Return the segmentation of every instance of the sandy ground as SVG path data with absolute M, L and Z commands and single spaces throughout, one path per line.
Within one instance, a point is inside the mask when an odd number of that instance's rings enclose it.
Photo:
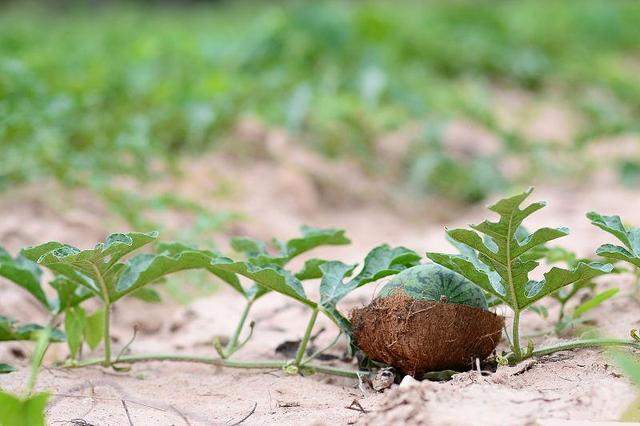
M 599 349 L 556 354 L 513 368 L 501 367 L 494 374 L 461 373 L 448 383 L 426 382 L 400 389 L 397 385 L 381 394 L 360 387 L 356 380 L 317 375 L 309 378 L 285 376 L 281 371 L 245 371 L 176 363 L 137 364 L 126 374 L 95 367 L 76 370 L 44 368 L 37 387 L 53 394 L 47 413 L 50 425 L 232 425 L 303 424 L 520 425 L 583 424 L 587 421 L 614 421 L 635 395 L 632 387 Z M 484 208 L 452 206 L 447 210 L 435 205 L 399 201 L 381 188 L 381 183 L 363 176 L 351 177 L 347 186 L 344 179 L 354 173 L 348 164 L 322 165 L 331 168 L 320 172 L 316 159 L 301 151 L 291 153 L 284 162 L 276 165 L 267 159 L 256 159 L 246 165 L 223 158 L 209 157 L 190 163 L 189 173 L 182 183 L 160 182 L 153 187 L 197 197 L 210 207 L 241 211 L 247 219 L 215 238 L 222 249 L 228 233 L 244 233 L 261 238 L 294 236 L 300 223 L 347 228 L 354 245 L 315 253 L 351 261 L 360 260 L 367 250 L 382 242 L 401 244 L 417 250 L 451 250 L 444 239 L 443 226 L 462 226 L 484 219 Z M 130 338 L 134 324 L 141 331 L 130 349 L 135 353 L 166 351 L 213 355 L 212 338 L 230 334 L 243 302 L 230 291 L 223 289 L 186 306 L 171 302 L 150 306 L 134 300 L 126 300 L 114 312 L 115 351 Z M 102 238 L 112 223 L 99 199 L 83 190 L 62 195 L 55 187 L 27 187 L 4 194 L 0 202 L 0 244 L 15 252 L 19 247 L 56 238 L 86 248 Z M 548 200 L 549 206 L 530 220 L 529 227 L 568 225 L 573 232 L 563 243 L 585 255 L 610 238 L 590 225 L 583 215 L 590 209 L 631 219 L 640 217 L 640 199 L 636 192 L 611 186 L 604 178 L 594 184 L 579 186 L 541 185 L 531 198 Z M 249 318 L 256 321 L 254 337 L 237 355 L 237 359 L 278 358 L 274 351 L 279 343 L 301 337 L 308 313 L 304 308 L 271 294 L 257 303 Z M 623 337 L 640 324 L 640 302 L 620 296 L 590 314 L 607 335 Z M 0 281 L 1 313 L 25 321 L 44 320 L 44 315 L 27 295 Z M 1 388 L 19 392 L 26 380 L 30 344 L 0 344 L 0 360 L 23 367 L 16 373 L 0 376 Z M 375 285 L 371 285 L 344 301 L 344 311 L 371 300 Z M 224 197 L 204 196 L 221 177 L 233 182 L 234 192 Z M 532 314 L 526 314 L 524 334 L 535 333 L 551 325 Z M 334 338 L 330 322 L 321 318 L 319 325 L 327 328 L 317 339 L 319 346 Z M 630 289 L 628 277 L 605 278 L 605 284 Z M 47 355 L 49 360 L 64 359 L 66 348 L 60 344 Z M 330 352 L 339 356 L 345 348 L 344 341 Z M 308 293 L 316 294 L 314 284 L 309 284 Z M 277 137 L 270 149 L 279 150 Z M 174 218 L 176 228 L 182 219 Z

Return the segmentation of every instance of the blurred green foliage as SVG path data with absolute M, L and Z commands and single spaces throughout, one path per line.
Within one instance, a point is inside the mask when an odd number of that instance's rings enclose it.
M 405 1 L 227 2 L 186 7 L 117 5 L 57 10 L 16 3 L 0 8 L 0 186 L 52 176 L 66 183 L 101 182 L 114 173 L 150 177 L 152 159 L 176 160 L 176 153 L 197 153 L 214 146 L 242 115 L 255 115 L 273 125 L 282 125 L 299 135 L 300 140 L 330 157 L 353 156 L 372 169 L 386 160 L 376 157 L 374 143 L 378 135 L 428 116 L 445 120 L 463 118 L 477 122 L 501 138 L 506 152 L 516 151 L 535 156 L 537 143 L 501 126 L 495 116 L 487 91 L 494 85 L 518 88 L 535 94 L 551 90 L 561 93 L 585 119 L 582 130 L 569 145 L 579 147 L 602 135 L 640 131 L 636 118 L 640 110 L 640 30 L 640 3 L 634 0 L 502 1 Z M 417 155 L 410 178 L 446 194 L 448 186 L 475 179 L 466 165 L 455 172 L 454 183 L 428 183 L 437 170 L 456 168 L 445 152 L 426 158 Z M 489 173 L 489 183 L 481 188 L 466 188 L 464 199 L 477 200 L 496 184 Z M 479 158 L 471 166 L 487 171 L 489 159 Z

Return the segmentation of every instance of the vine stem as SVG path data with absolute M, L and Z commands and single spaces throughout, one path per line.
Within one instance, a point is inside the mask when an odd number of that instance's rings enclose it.
M 243 329 L 249 312 L 252 306 L 254 299 L 249 299 L 246 304 L 241 314 L 241 316 L 234 332 L 230 340 L 226 346 L 224 352 L 224 358 L 231 356 L 235 352 L 237 348 L 240 335 Z
M 191 355 L 167 354 L 148 354 L 146 355 L 127 355 L 120 357 L 119 362 L 128 364 L 158 361 L 181 362 L 197 363 L 223 367 L 245 369 L 282 369 L 289 365 L 287 361 L 256 360 L 254 361 L 236 361 L 217 358 Z M 325 366 L 310 364 L 305 364 L 304 368 L 308 369 L 314 372 L 351 378 L 358 378 L 361 373 L 357 371 Z M 74 364 L 67 364 L 63 366 L 66 368 L 76 368 L 99 365 L 103 365 L 105 360 L 101 358 L 80 361 Z
M 110 329 L 110 325 L 111 303 L 105 303 L 104 308 L 105 313 L 104 320 L 104 332 L 103 330 L 104 336 L 104 366 L 108 368 L 111 364 L 111 344 Z
M 299 345 L 295 360 L 295 365 L 299 367 L 301 364 L 306 351 L 307 346 L 314 326 L 319 312 L 318 308 L 315 308 L 312 312 L 311 318 L 310 318 L 306 328 L 305 333 Z
M 522 356 L 520 344 L 519 333 L 519 328 L 520 310 L 514 310 L 513 326 L 512 337 L 512 344 L 513 352 L 515 356 L 517 361 L 522 360 Z
M 636 349 L 640 349 L 640 341 L 623 339 L 601 338 L 595 338 L 591 339 L 578 340 L 562 343 L 539 349 L 533 351 L 524 358 L 528 358 L 547 355 L 557 352 L 576 349 L 589 348 L 609 347 L 614 346 L 630 347 Z M 517 355 L 514 351 L 506 356 L 507 360 L 511 362 L 517 362 L 524 359 Z

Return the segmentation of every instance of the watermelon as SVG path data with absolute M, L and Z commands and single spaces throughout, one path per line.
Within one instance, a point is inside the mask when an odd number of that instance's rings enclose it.
M 459 274 L 436 264 L 430 263 L 415 266 L 407 269 L 394 276 L 381 290 L 379 297 L 387 297 L 399 290 L 415 300 L 425 300 L 466 305 L 487 310 L 488 306 L 483 291 L 470 281 Z

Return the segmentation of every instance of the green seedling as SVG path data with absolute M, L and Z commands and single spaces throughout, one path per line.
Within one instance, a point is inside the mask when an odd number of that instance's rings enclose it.
M 511 351 L 505 358 L 510 362 L 518 362 L 529 357 L 584 346 L 619 344 L 625 345 L 638 346 L 638 342 L 625 340 L 593 339 L 572 342 L 538 350 L 534 350 L 533 342 L 529 342 L 525 349 L 520 345 L 520 316 L 523 311 L 538 301 L 556 292 L 561 288 L 611 272 L 613 268 L 611 265 L 593 262 L 588 263 L 580 262 L 572 270 L 554 267 L 545 273 L 542 280 L 529 280 L 529 273 L 539 266 L 539 255 L 535 249 L 548 242 L 567 235 L 569 231 L 565 228 L 541 228 L 523 238 L 518 236 L 518 230 L 524 219 L 545 206 L 544 202 L 535 202 L 523 208 L 519 207 L 531 193 L 533 188 L 520 194 L 501 200 L 488 208 L 498 214 L 500 219 L 496 222 L 487 221 L 471 226 L 472 230 L 462 229 L 447 230 L 448 236 L 478 252 L 477 258 L 467 256 L 435 253 L 426 253 L 431 260 L 464 276 L 472 282 L 507 305 L 513 311 L 513 321 L 510 339 Z M 484 241 L 480 234 L 485 236 Z
M 285 268 L 295 257 L 322 245 L 338 245 L 350 243 L 342 230 L 303 227 L 301 237 L 284 242 L 275 241 L 273 254 L 264 242 L 247 238 L 234 238 L 232 248 L 245 256 L 245 260 L 237 261 L 208 250 L 200 250 L 178 243 L 159 244 L 155 253 L 135 253 L 156 241 L 157 233 L 141 233 L 113 234 L 93 249 L 81 250 L 55 241 L 23 250 L 19 262 L 7 255 L 1 258 L 0 271 L 30 293 L 52 312 L 54 318 L 62 313 L 72 360 L 67 366 L 76 367 L 162 360 L 193 362 L 236 368 L 281 368 L 288 373 L 309 374 L 315 372 L 356 377 L 359 372 L 312 364 L 313 359 L 335 344 L 342 334 L 351 337 L 351 325 L 338 308 L 338 303 L 348 294 L 366 284 L 419 265 L 420 256 L 408 248 L 383 245 L 370 250 L 356 275 L 356 265 L 316 258 L 308 259 L 297 273 Z M 569 342 L 535 350 L 531 341 L 523 351 L 519 337 L 520 313 L 545 297 L 570 298 L 571 291 L 582 288 L 595 277 L 612 271 L 612 265 L 575 260 L 570 269 L 552 267 L 540 281 L 528 279 L 529 273 L 539 265 L 538 261 L 550 252 L 543 244 L 568 234 L 565 228 L 542 228 L 530 234 L 522 225 L 523 220 L 545 205 L 536 202 L 521 209 L 521 204 L 530 195 L 529 191 L 500 201 L 489 208 L 500 215 L 500 220 L 472 226 L 473 230 L 457 229 L 447 231 L 448 236 L 460 250 L 460 255 L 428 253 L 428 257 L 441 266 L 423 265 L 432 268 L 446 267 L 479 287 L 471 299 L 486 308 L 482 292 L 511 308 L 514 314 L 510 352 L 501 358 L 508 362 L 516 362 L 529 357 L 582 347 L 619 345 L 640 348 L 638 338 L 630 340 L 594 338 Z M 159 294 L 149 286 L 169 274 L 189 269 L 206 270 L 218 277 L 243 296 L 246 302 L 234 334 L 225 348 L 217 341 L 218 358 L 171 354 L 120 355 L 114 360 L 111 355 L 110 314 L 112 306 L 124 297 L 134 296 L 153 301 L 159 300 Z M 294 359 L 286 361 L 230 361 L 229 356 L 242 347 L 251 336 L 239 340 L 252 303 L 269 292 L 277 292 L 310 308 L 311 314 Z M 307 355 L 307 348 L 319 313 L 332 320 L 341 332 L 328 347 Z M 0 330 L 9 339 L 33 337 L 42 331 L 42 327 L 33 326 L 17 327 L 8 318 Z M 56 275 L 51 285 L 59 294 L 53 302 L 44 297 L 39 282 L 40 272 L 31 260 L 51 270 Z M 572 315 L 574 320 L 613 295 L 613 290 L 595 296 L 575 309 Z M 83 342 L 93 349 L 103 340 L 104 358 L 78 361 Z M 306 295 L 303 281 L 320 278 L 320 300 L 313 300 Z M 88 314 L 79 304 L 92 296 L 102 301 L 102 308 Z M 448 299 L 457 300 L 457 280 L 439 283 Z M 49 331 L 48 341 L 61 340 L 65 336 Z M 246 288 L 240 280 L 241 275 L 254 282 Z M 411 291 L 413 281 L 409 280 L 404 287 Z M 401 283 L 408 270 L 395 281 Z M 572 285 L 568 294 L 560 293 Z M 2 365 L 2 370 L 7 371 L 12 367 Z
M 71 293 L 65 293 L 65 297 L 60 299 L 65 309 L 71 309 L 65 320 L 65 325 L 71 333 L 70 348 L 73 356 L 77 355 L 82 338 L 86 339 L 90 346 L 95 347 L 98 336 L 103 339 L 105 356 L 103 365 L 111 366 L 113 361 L 111 355 L 110 315 L 113 304 L 124 297 L 137 294 L 144 299 L 159 299 L 157 292 L 146 286 L 157 281 L 167 274 L 187 269 L 204 268 L 212 261 L 210 257 L 194 251 L 187 251 L 177 254 L 170 253 L 152 254 L 142 253 L 124 260 L 128 256 L 157 239 L 157 232 L 143 233 L 132 232 L 125 234 L 110 234 L 104 243 L 100 243 L 93 249 L 83 250 L 57 242 L 52 242 L 22 250 L 26 258 L 37 259 L 37 263 L 51 270 L 58 278 L 58 288 L 71 288 L 76 289 Z M 88 316 L 80 309 L 72 309 L 74 304 L 86 297 L 98 297 L 103 304 L 103 309 Z M 102 332 L 96 331 L 97 325 L 102 322 Z M 82 289 L 79 296 L 77 289 Z
M 637 295 L 640 291 L 640 228 L 631 227 L 625 226 L 619 216 L 604 216 L 594 212 L 589 212 L 586 217 L 590 219 L 592 224 L 617 238 L 624 246 L 608 244 L 601 245 L 596 251 L 596 253 L 611 262 L 623 261 L 632 266 L 632 272 L 636 278 L 634 293 Z
M 0 248 L 0 275 L 22 288 L 32 296 L 50 315 L 49 324 L 57 323 L 59 317 L 64 316 L 64 323 L 67 336 L 66 340 L 69 347 L 72 359 L 76 359 L 79 354 L 82 343 L 86 342 L 91 349 L 95 349 L 102 338 L 102 331 L 97 325 L 103 320 L 104 310 L 99 310 L 89 315 L 79 306 L 82 302 L 95 296 L 94 292 L 61 274 L 57 274 L 49 284 L 56 291 L 57 297 L 53 299 L 47 299 L 41 283 L 42 272 L 36 261 L 41 257 L 42 252 L 51 249 L 56 244 L 46 244 L 37 248 L 24 249 L 21 254 L 13 258 L 4 250 Z M 158 293 L 149 288 L 140 288 L 131 295 L 148 302 L 161 301 Z M 31 324 L 17 329 L 18 333 L 22 335 L 22 339 L 28 339 L 27 333 L 44 327 Z M 65 336 L 58 330 L 53 329 L 52 334 L 52 342 L 58 342 L 65 341 Z M 20 336 L 16 335 L 12 339 L 16 339 Z

